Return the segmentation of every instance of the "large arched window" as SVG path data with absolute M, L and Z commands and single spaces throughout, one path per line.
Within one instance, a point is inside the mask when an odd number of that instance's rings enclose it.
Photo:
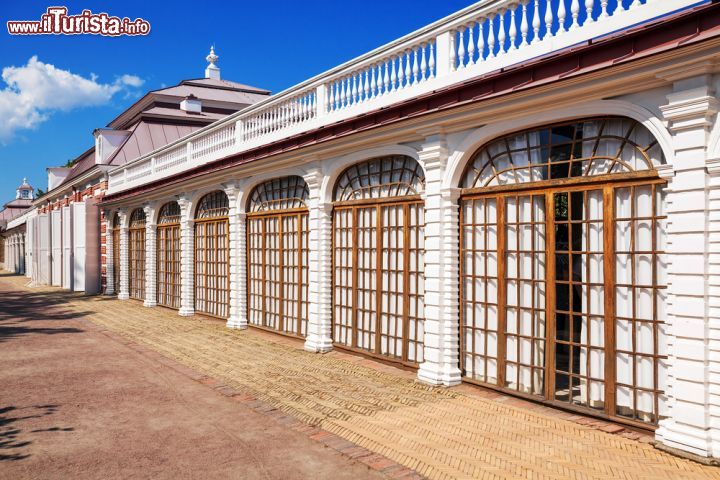
M 157 304 L 176 309 L 180 307 L 180 290 L 181 286 L 180 277 L 181 258 L 180 253 L 180 207 L 177 202 L 173 201 L 163 205 L 159 212 L 157 224 Z
M 256 213 L 274 210 L 286 210 L 307 207 L 306 202 L 309 195 L 309 190 L 307 185 L 303 178 L 298 176 L 287 176 L 266 181 L 260 184 L 253 189 L 249 197 L 248 208 L 248 212 L 252 213 Z
M 398 155 L 383 157 L 356 164 L 346 169 L 336 182 L 334 197 L 334 201 L 345 201 L 377 198 L 396 197 L 401 197 L 421 194 L 424 190 L 424 173 L 418 162 L 407 156 Z
M 229 314 L 229 224 L 228 218 L 229 210 L 229 199 L 223 191 L 216 191 L 203 196 L 196 209 L 195 223 L 195 311 L 202 313 L 223 318 L 227 318 Z
M 120 218 L 118 213 L 116 211 L 112 217 L 110 229 L 111 229 L 112 241 L 113 263 L 113 272 L 114 290 L 117 294 L 120 289 Z
M 290 176 L 270 180 L 256 186 L 249 196 L 247 226 L 248 282 L 248 316 L 250 324 L 291 335 L 303 337 L 307 331 L 308 305 L 308 212 L 306 202 L 310 191 L 302 177 Z
M 134 209 L 130 217 L 128 237 L 129 243 L 129 293 L 130 297 L 135 299 L 144 300 L 145 294 L 145 262 L 146 254 L 145 250 L 146 244 L 146 215 L 142 208 Z
M 424 276 L 424 210 L 421 195 L 424 185 L 424 174 L 420 165 L 413 158 L 402 156 L 387 156 L 360 163 L 347 168 L 340 176 L 335 186 L 333 228 L 334 309 L 333 318 L 333 339 L 338 345 L 413 365 L 423 361 Z
M 585 178 L 602 175 L 626 173 L 654 169 L 653 159 L 657 164 L 664 163 L 661 149 L 656 139 L 642 124 L 630 119 L 614 117 L 590 119 L 555 125 L 506 135 L 489 143 L 476 153 L 466 169 L 461 186 L 465 188 L 480 188 L 503 185 L 516 185 L 535 182 L 573 178 Z
M 665 162 L 656 140 L 640 123 L 624 118 L 592 118 L 510 134 L 490 142 L 475 154 L 462 178 L 461 219 L 461 363 L 465 378 L 567 407 L 593 411 L 631 422 L 656 423 L 665 413 L 664 383 L 666 358 L 664 353 L 665 287 L 663 184 L 654 167 Z

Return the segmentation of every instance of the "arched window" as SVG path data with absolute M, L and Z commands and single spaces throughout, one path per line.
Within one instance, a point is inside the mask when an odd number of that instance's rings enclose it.
M 349 167 L 340 176 L 335 187 L 333 225 L 333 252 L 334 286 L 333 339 L 337 345 L 415 366 L 423 361 L 424 315 L 424 207 L 420 194 L 424 188 L 424 172 L 416 160 L 403 156 L 389 156 L 370 160 Z
M 181 212 L 180 207 L 178 203 L 174 201 L 166 203 L 162 206 L 159 212 L 158 217 L 158 225 L 180 223 L 180 218 Z
M 130 219 L 129 228 L 144 228 L 146 223 L 146 215 L 143 209 L 135 209 L 132 213 Z
M 421 194 L 424 190 L 424 173 L 419 163 L 410 157 L 398 155 L 382 157 L 356 164 L 346 169 L 336 182 L 334 197 L 334 201 L 343 201 L 390 197 L 400 197 Z
M 473 157 L 462 180 L 463 192 L 460 200 L 461 362 L 464 378 L 559 405 L 570 405 L 630 422 L 655 424 L 666 414 L 664 384 L 665 369 L 664 332 L 666 287 L 664 241 L 666 220 L 663 196 L 664 184 L 654 168 L 665 161 L 657 142 L 645 127 L 632 119 L 611 117 L 583 119 L 506 135 L 483 146 Z
M 112 218 L 111 227 L 114 228 L 120 228 L 120 218 L 119 213 L 115 212 Z
M 129 245 L 129 293 L 130 297 L 135 299 L 144 300 L 145 292 L 145 282 L 146 234 L 145 230 L 146 222 L 146 216 L 143 208 L 139 208 L 132 211 L 130 218 L 128 235 Z
M 199 220 L 211 218 L 226 217 L 229 213 L 229 200 L 226 194 L 222 191 L 215 191 L 202 197 L 198 205 L 195 218 Z
M 248 300 L 248 316 L 250 324 L 295 336 L 302 337 L 306 336 L 308 311 L 308 214 L 306 203 L 309 193 L 307 185 L 301 177 L 291 176 L 269 180 L 256 186 L 249 196 L 247 224 Z
M 180 269 L 181 265 L 180 248 L 180 219 L 181 211 L 178 203 L 174 201 L 165 204 L 161 207 L 158 217 L 156 248 L 157 248 L 157 304 L 176 309 L 180 307 Z
M 489 143 L 474 156 L 466 169 L 461 186 L 465 188 L 478 188 L 502 185 L 515 185 L 523 183 L 623 173 L 654 169 L 655 165 L 665 161 L 656 138 L 641 124 L 631 119 L 610 117 L 606 118 L 596 118 L 549 126 L 506 135 Z
M 303 178 L 298 176 L 288 176 L 265 181 L 254 188 L 249 198 L 248 211 L 253 213 L 274 210 L 284 210 L 307 207 L 306 202 L 309 195 L 309 190 L 307 185 Z
M 215 191 L 206 195 L 200 200 L 195 217 L 195 311 L 222 318 L 227 318 L 229 314 L 229 223 L 228 219 L 229 209 L 229 199 L 223 191 Z

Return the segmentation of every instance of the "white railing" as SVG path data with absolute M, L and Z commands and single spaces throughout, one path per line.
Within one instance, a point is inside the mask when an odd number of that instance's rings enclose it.
M 110 172 L 108 189 L 111 194 L 147 183 L 215 160 L 399 102 L 457 83 L 615 32 L 669 13 L 710 1 L 692 0 L 484 0 L 428 26 L 249 107 Z

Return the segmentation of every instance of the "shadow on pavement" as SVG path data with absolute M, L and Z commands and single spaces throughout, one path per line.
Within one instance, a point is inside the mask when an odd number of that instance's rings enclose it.
M 24 438 L 28 433 L 59 432 L 71 432 L 75 429 L 71 427 L 52 427 L 32 430 L 26 433 L 24 431 L 19 424 L 28 419 L 37 419 L 54 414 L 60 405 L 36 405 L 38 406 L 21 407 L 9 406 L 0 409 L 0 462 L 7 461 L 16 461 L 28 458 L 30 455 L 23 450 L 33 442 Z
M 0 343 L 10 339 L 32 334 L 48 334 L 79 333 L 84 330 L 71 327 L 46 327 L 25 326 L 21 323 L 40 320 L 45 321 L 58 321 L 74 319 L 90 315 L 90 311 L 74 311 L 62 307 L 67 304 L 66 297 L 73 294 L 61 292 L 40 292 L 7 290 L 2 292 L 0 299 Z

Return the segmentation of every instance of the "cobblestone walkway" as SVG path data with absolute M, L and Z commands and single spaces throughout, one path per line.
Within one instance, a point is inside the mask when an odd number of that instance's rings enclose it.
M 720 469 L 705 466 L 658 451 L 648 444 L 613 435 L 536 411 L 464 394 L 456 389 L 431 388 L 414 382 L 409 376 L 369 367 L 340 355 L 318 355 L 305 352 L 296 344 L 255 331 L 231 331 L 221 325 L 179 316 L 163 308 L 148 309 L 135 302 L 96 297 L 79 297 L 57 291 L 58 295 L 68 299 L 72 308 L 94 312 L 86 319 L 131 339 L 268 403 L 283 411 L 411 468 L 430 478 L 518 478 L 551 479 L 564 478 L 663 479 L 720 478 Z

